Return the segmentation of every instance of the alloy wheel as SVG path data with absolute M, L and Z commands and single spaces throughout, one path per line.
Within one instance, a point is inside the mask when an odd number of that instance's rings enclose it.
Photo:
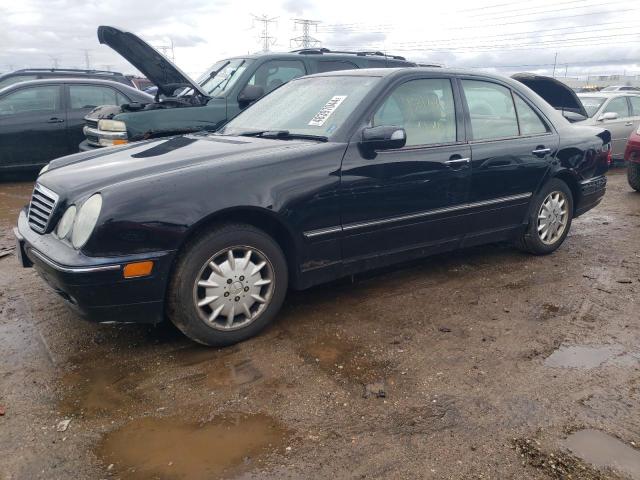
M 537 216 L 537 230 L 540 240 L 547 245 L 552 245 L 560 239 L 566 230 L 568 221 L 568 202 L 564 193 L 559 191 L 550 192 L 542 203 Z

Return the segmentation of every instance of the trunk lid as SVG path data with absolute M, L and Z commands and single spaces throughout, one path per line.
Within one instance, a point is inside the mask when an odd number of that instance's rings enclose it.
M 576 93 L 570 87 L 554 78 L 530 73 L 519 73 L 513 75 L 512 78 L 522 83 L 539 95 L 557 110 L 564 111 L 573 112 L 588 118 L 588 115 Z
M 173 96 L 175 90 L 180 87 L 189 87 L 202 96 L 207 97 L 207 95 L 197 82 L 192 79 L 154 48 L 134 34 L 109 26 L 99 26 L 97 32 L 99 42 L 110 47 L 118 53 L 128 61 L 158 87 L 159 92 L 167 96 Z

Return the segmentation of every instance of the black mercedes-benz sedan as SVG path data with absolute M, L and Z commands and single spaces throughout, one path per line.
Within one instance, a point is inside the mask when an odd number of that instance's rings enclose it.
M 201 133 L 143 142 L 58 158 L 39 177 L 29 206 L 20 213 L 16 230 L 23 266 L 33 266 L 60 295 L 87 317 L 99 321 L 159 322 L 166 316 L 191 338 L 207 345 L 227 345 L 252 337 L 276 317 L 289 287 L 299 289 L 362 271 L 434 253 L 490 242 L 508 241 L 533 254 L 548 254 L 563 244 L 573 219 L 597 205 L 605 192 L 610 146 L 610 132 L 600 128 L 571 125 L 559 112 L 521 82 L 492 75 L 442 69 L 410 68 L 406 69 L 343 71 L 314 75 L 291 81 L 245 110 L 217 133 Z

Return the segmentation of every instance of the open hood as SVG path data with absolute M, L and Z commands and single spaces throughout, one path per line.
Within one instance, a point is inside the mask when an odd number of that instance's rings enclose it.
M 511 77 L 525 85 L 535 92 L 545 100 L 553 107 L 558 110 L 571 112 L 579 114 L 587 118 L 588 115 L 576 93 L 569 87 L 565 84 L 553 78 L 530 73 L 518 73 Z
M 172 96 L 177 88 L 188 86 L 201 95 L 206 97 L 207 95 L 198 84 L 154 48 L 134 34 L 109 26 L 99 26 L 97 32 L 99 42 L 109 46 L 127 60 L 157 86 L 160 92 L 166 96 Z

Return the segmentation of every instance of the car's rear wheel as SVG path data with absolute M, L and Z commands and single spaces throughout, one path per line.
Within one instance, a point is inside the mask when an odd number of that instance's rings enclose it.
M 629 184 L 633 189 L 640 192 L 640 163 L 635 163 L 629 162 L 627 169 L 627 176 Z
M 188 337 L 200 343 L 212 346 L 227 346 L 254 336 L 271 322 L 281 307 L 287 290 L 288 280 L 286 260 L 280 247 L 268 234 L 250 225 L 238 224 L 227 224 L 203 233 L 187 244 L 178 259 L 168 292 L 167 309 L 170 320 Z
M 556 250 L 564 241 L 569 232 L 573 215 L 573 198 L 572 193 L 567 184 L 561 180 L 553 178 L 549 181 L 534 198 L 531 202 L 528 217 L 528 226 L 517 242 L 518 247 L 525 251 L 538 255 L 547 254 Z

